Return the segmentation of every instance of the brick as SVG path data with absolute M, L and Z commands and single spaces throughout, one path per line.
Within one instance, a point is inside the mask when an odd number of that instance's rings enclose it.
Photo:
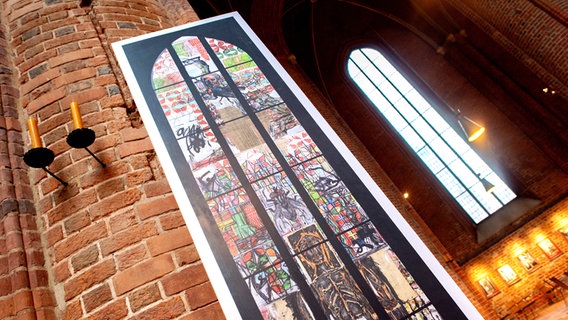
M 115 234 L 125 229 L 138 223 L 135 215 L 133 210 L 127 210 L 127 211 L 120 213 L 114 215 L 110 217 L 110 222 L 109 224 L 111 229 L 111 233 Z
M 65 297 L 67 301 L 77 296 L 91 287 L 104 281 L 114 275 L 116 271 L 114 261 L 111 259 L 107 259 L 85 270 L 81 273 L 72 277 L 64 283 Z
M 174 297 L 146 310 L 132 317 L 133 320 L 143 320 L 166 319 L 170 319 L 175 318 L 185 312 L 185 308 L 183 302 L 180 297 Z
M 114 179 L 108 180 L 102 183 L 96 187 L 97 193 L 99 197 L 99 199 L 103 199 L 113 194 L 124 190 L 125 188 L 124 179 L 121 177 L 119 177 Z
M 28 266 L 36 267 L 43 267 L 45 263 L 45 258 L 42 250 L 40 249 L 36 251 L 34 251 L 28 250 L 26 254 L 26 260 L 28 264 Z
M 76 214 L 72 216 L 65 220 L 63 224 L 67 235 L 69 235 L 84 228 L 90 224 L 89 214 L 85 211 Z
M 71 264 L 75 273 L 76 273 L 85 268 L 92 265 L 98 261 L 99 253 L 98 248 L 96 244 L 94 244 L 81 251 L 75 255 L 71 259 Z
M 141 203 L 136 205 L 135 209 L 139 217 L 143 220 L 153 216 L 157 216 L 172 210 L 178 209 L 178 206 L 172 194 L 164 197 L 156 198 L 146 202 Z
M 156 181 L 151 181 L 145 184 L 144 185 L 144 191 L 147 197 L 149 198 L 166 194 L 171 192 L 171 189 L 167 180 L 165 179 L 161 179 Z
M 103 256 L 106 256 L 112 253 L 151 236 L 157 234 L 157 229 L 154 221 L 148 221 L 144 223 L 133 227 L 131 227 L 108 238 L 103 240 L 100 245 Z
M 79 232 L 72 235 L 59 242 L 54 248 L 54 253 L 56 261 L 60 261 L 83 248 L 93 243 L 98 240 L 105 238 L 108 234 L 105 223 L 104 222 L 100 222 L 91 225 L 84 229 Z
M 46 270 L 44 269 L 31 269 L 33 270 L 28 270 L 28 274 L 30 286 L 31 289 L 35 289 L 39 287 L 44 287 L 48 286 L 48 275 Z
M 55 306 L 55 298 L 53 295 L 52 291 L 48 288 L 44 288 L 42 289 L 37 289 L 32 291 L 32 296 L 36 310 L 41 310 L 42 307 L 50 307 Z
M 48 223 L 53 224 L 94 203 L 97 201 L 96 194 L 95 190 L 86 190 L 74 197 L 64 202 L 57 206 L 52 210 L 47 213 L 48 217 Z
M 21 312 L 22 310 L 29 309 L 33 306 L 33 296 L 31 291 L 29 290 L 20 290 L 20 291 L 14 294 L 13 297 L 14 302 L 13 306 L 14 308 L 14 312 L 17 313 Z
M 132 311 L 136 313 L 139 310 L 144 307 L 161 299 L 161 296 L 158 284 L 154 283 L 147 286 L 141 288 L 130 293 L 128 297 Z
M 60 283 L 67 279 L 71 276 L 71 272 L 69 266 L 68 260 L 64 260 L 58 264 L 54 267 L 54 277 L 56 282 Z
M 126 299 L 119 299 L 112 302 L 103 308 L 99 310 L 93 314 L 85 318 L 89 320 L 113 320 L 124 319 L 128 314 L 128 308 L 126 304 Z
M 115 255 L 115 258 L 118 270 L 122 271 L 132 266 L 141 262 L 149 256 L 145 247 L 143 244 L 139 244 L 127 249 L 122 252 Z
M 9 296 L 1 296 L 0 299 L 0 318 L 3 319 L 8 319 L 15 314 L 14 309 L 14 302 L 13 297 Z
M 226 319 L 224 314 L 218 302 L 217 302 L 194 311 L 187 316 L 179 319 L 182 320 L 199 320 L 203 319 L 214 320 L 219 320 Z
M 65 309 L 64 308 L 63 319 L 66 320 L 71 320 L 83 318 L 83 314 L 80 300 L 76 300 L 71 302 L 68 302 Z
M 184 226 L 186 225 L 184 220 L 183 217 L 179 211 L 174 211 L 176 212 L 169 213 L 165 215 L 160 216 L 159 220 L 164 230 L 168 230 Z
M 25 251 L 24 253 L 23 249 L 18 248 L 16 252 L 15 250 L 9 252 L 7 261 L 8 261 L 7 265 L 10 270 L 14 270 L 20 268 L 18 267 L 26 266 Z
M 169 296 L 183 291 L 202 283 L 208 280 L 208 278 L 204 268 L 202 264 L 192 264 L 194 265 L 189 265 L 180 271 L 164 277 L 162 281 L 163 286 L 165 294 Z
M 27 271 L 23 270 L 18 270 L 20 271 L 13 271 L 11 275 L 11 279 L 12 290 L 15 291 L 22 289 L 29 289 L 29 280 Z
M 89 68 L 84 68 L 78 70 L 63 74 L 57 78 L 53 82 L 54 88 L 58 88 L 66 85 L 75 83 L 81 80 L 92 78 L 96 76 L 96 70 Z M 69 104 L 63 104 L 68 105 Z
M 187 301 L 190 306 L 191 310 L 194 310 L 216 301 L 217 299 L 216 295 L 210 282 L 205 282 L 205 283 L 192 287 L 185 291 Z
M 145 139 L 134 141 L 124 143 L 118 146 L 118 150 L 120 158 L 124 158 L 134 154 L 146 152 L 154 149 L 149 138 L 145 138 Z
M 134 171 L 127 174 L 125 179 L 126 184 L 128 187 L 132 187 L 137 186 L 143 184 L 147 181 L 149 181 L 153 178 L 153 174 L 150 168 L 142 168 L 144 169 Z
M 30 70 L 29 73 L 30 79 L 32 79 L 38 76 L 47 71 L 47 66 L 46 64 L 42 64 Z
M 60 72 L 57 68 L 53 69 L 49 69 L 45 72 L 28 81 L 21 86 L 22 90 L 22 94 L 24 95 L 28 93 L 42 85 L 43 85 L 47 83 L 58 76 L 59 76 Z
M 144 127 L 136 128 L 129 127 L 120 131 L 121 136 L 124 142 L 134 141 L 144 139 L 148 137 L 148 133 Z
M 147 240 L 147 246 L 152 256 L 156 256 L 169 251 L 189 245 L 193 243 L 192 239 L 186 226 L 164 232 L 159 235 L 154 237 Z
M 86 174 L 80 178 L 79 185 L 83 188 L 87 188 L 94 185 L 98 184 L 102 182 L 120 175 L 124 174 L 130 170 L 128 164 L 123 161 L 118 162 L 108 163 L 106 169 L 102 170 L 90 172 Z
M 36 99 L 32 101 L 27 105 L 26 109 L 29 114 L 33 114 L 44 107 L 66 96 L 66 88 L 59 88 L 42 95 Z
M 85 311 L 88 313 L 107 302 L 111 301 L 113 297 L 112 298 L 112 293 L 110 287 L 107 283 L 104 283 L 99 286 L 84 294 L 82 297 L 83 302 L 85 307 Z
M 118 295 L 121 295 L 133 289 L 167 274 L 176 269 L 170 255 L 163 255 L 143 262 L 124 271 L 119 273 L 114 277 L 113 282 L 115 290 Z
M 111 213 L 127 207 L 133 204 L 139 200 L 142 196 L 142 192 L 138 189 L 129 189 L 122 192 L 117 193 L 114 195 L 104 199 L 93 205 L 89 208 L 89 212 L 92 220 L 95 221 Z

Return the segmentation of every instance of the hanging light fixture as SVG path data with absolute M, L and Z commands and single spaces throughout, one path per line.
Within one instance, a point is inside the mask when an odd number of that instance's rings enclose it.
M 494 189 L 495 189 L 495 185 L 490 182 L 485 178 L 481 178 L 479 173 L 478 176 L 480 178 L 480 182 L 481 182 L 484 188 L 487 193 L 493 193 Z
M 460 110 L 458 108 L 454 111 L 456 115 L 458 123 L 470 143 L 479 138 L 485 132 L 485 128 L 471 119 L 467 117 L 462 115 Z

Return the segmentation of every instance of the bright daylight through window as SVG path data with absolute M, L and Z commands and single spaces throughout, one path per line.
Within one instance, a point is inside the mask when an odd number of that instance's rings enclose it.
M 365 48 L 351 51 L 347 65 L 349 75 L 379 111 L 400 135 L 467 213 L 475 223 L 479 223 L 515 198 L 516 196 L 510 189 L 453 129 L 388 60 L 375 49 Z M 492 193 L 487 193 L 481 182 L 482 177 L 491 182 L 496 187 Z

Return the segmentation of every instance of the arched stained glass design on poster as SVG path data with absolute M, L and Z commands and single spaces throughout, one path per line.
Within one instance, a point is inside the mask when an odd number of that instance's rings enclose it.
M 379 319 L 380 315 L 393 319 L 441 319 L 435 307 L 383 237 L 342 180 L 338 175 L 282 98 L 247 52 L 231 44 L 217 39 L 190 36 L 179 38 L 155 60 L 152 75 L 152 83 L 157 98 L 197 183 L 243 281 L 249 289 L 264 319 Z

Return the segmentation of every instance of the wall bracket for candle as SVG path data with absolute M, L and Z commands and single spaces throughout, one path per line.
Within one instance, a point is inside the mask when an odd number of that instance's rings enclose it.
M 40 168 L 50 175 L 56 179 L 65 186 L 69 184 L 60 178 L 47 169 L 47 166 L 51 164 L 54 160 L 55 156 L 53 151 L 47 148 L 43 147 L 38 147 L 28 150 L 24 155 L 24 162 L 29 166 L 35 168 Z
M 88 148 L 95 140 L 95 134 L 93 130 L 86 128 L 77 128 L 70 133 L 67 138 L 67 142 L 71 147 L 76 148 L 84 148 L 104 169 L 107 165 L 105 164 L 91 152 Z

